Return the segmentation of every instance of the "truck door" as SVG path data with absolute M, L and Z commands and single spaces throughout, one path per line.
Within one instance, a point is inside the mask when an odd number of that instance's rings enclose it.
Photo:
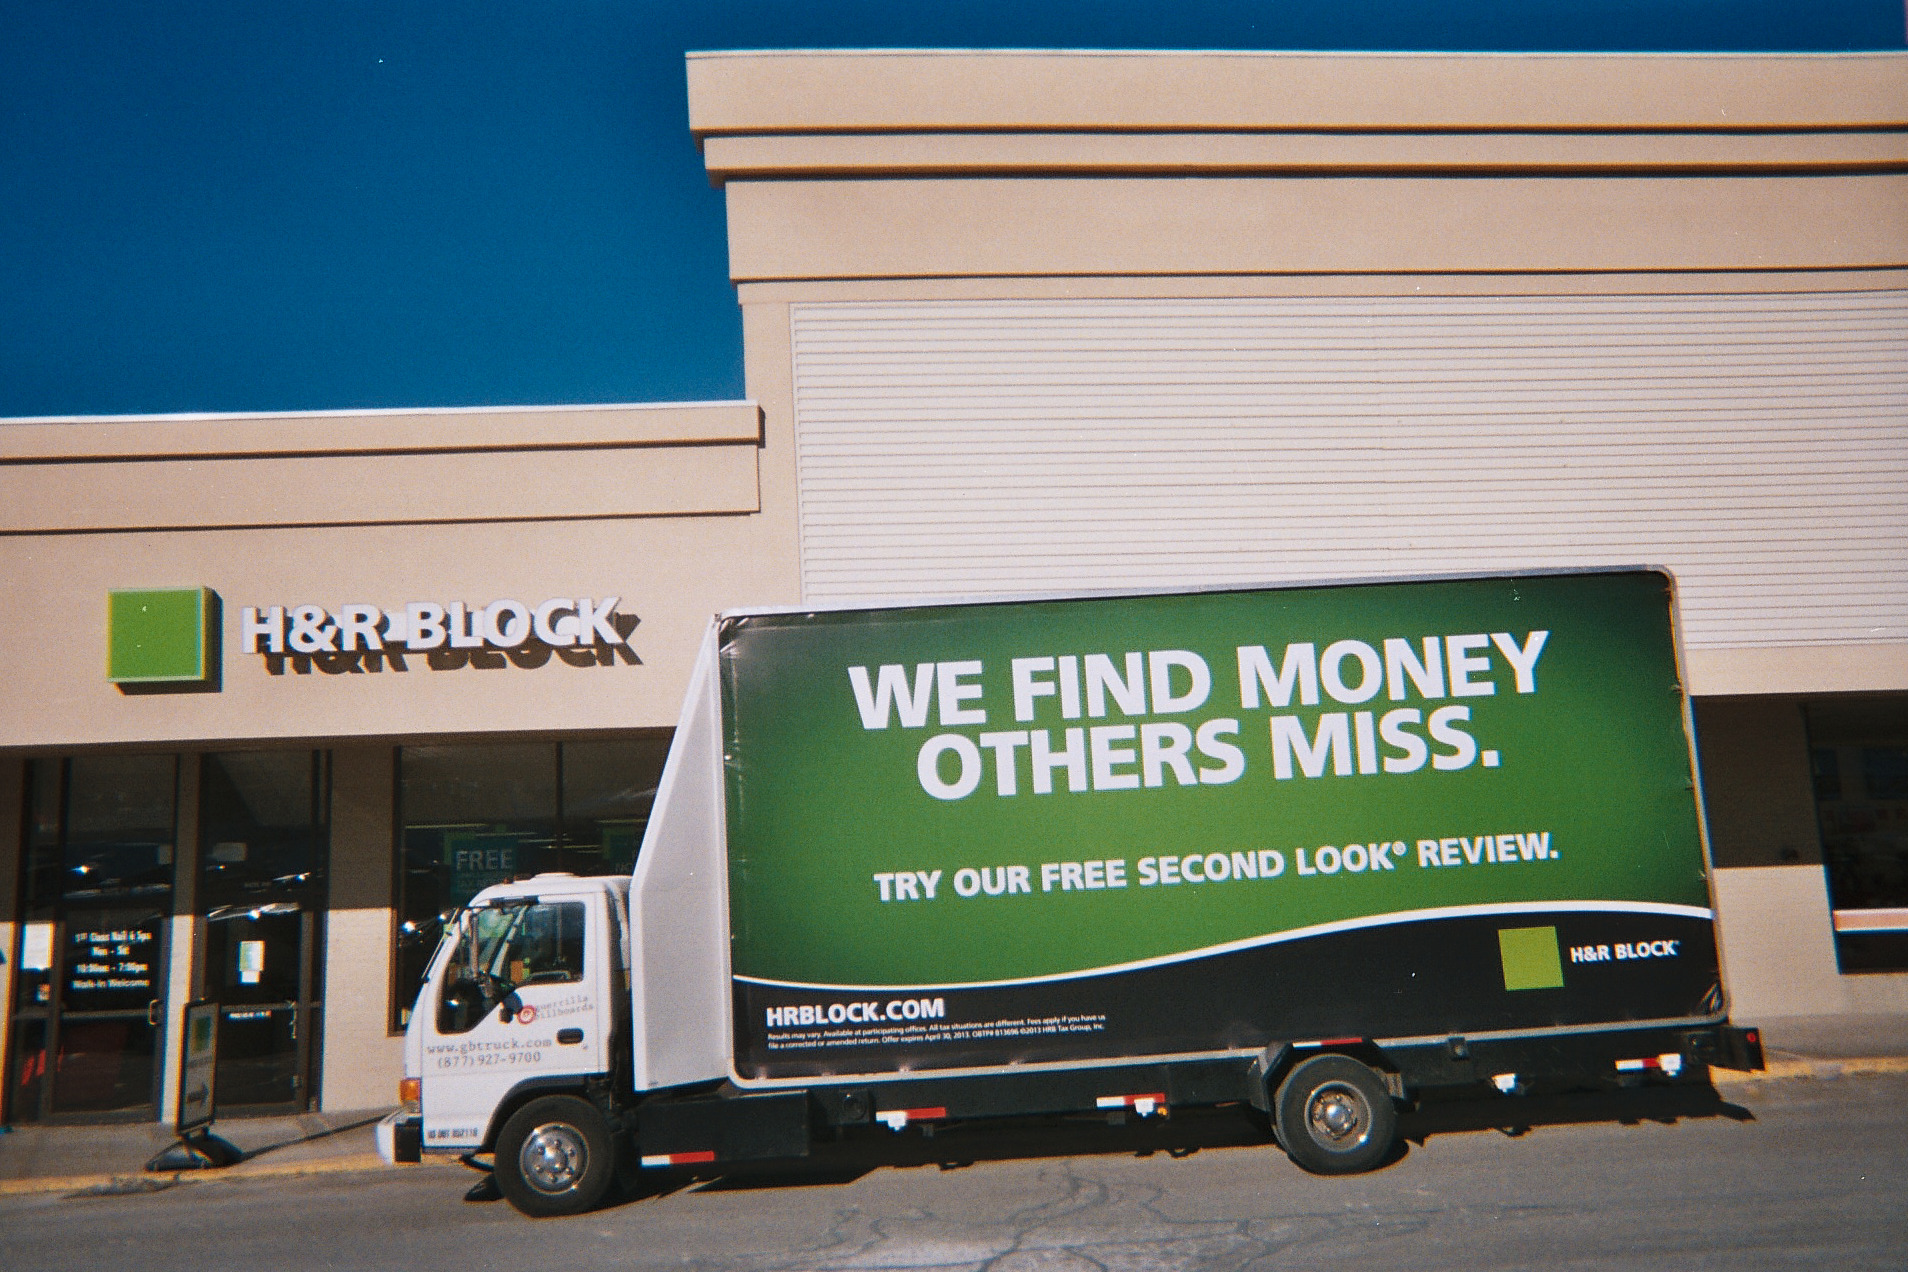
M 477 1150 L 495 1109 L 512 1088 L 529 1079 L 592 1075 L 608 1070 L 610 931 L 602 893 L 502 899 L 464 912 L 454 952 L 433 979 L 430 1004 L 424 1003 L 423 1146 L 427 1151 Z

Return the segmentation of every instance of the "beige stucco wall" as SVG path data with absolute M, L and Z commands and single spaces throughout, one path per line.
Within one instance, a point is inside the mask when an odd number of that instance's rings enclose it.
M 171 901 L 172 913 L 166 921 L 165 967 L 163 973 L 164 1011 L 160 1061 L 161 1083 L 157 1101 L 159 1121 L 175 1120 L 178 1110 L 179 1082 L 185 1054 L 184 1010 L 204 981 L 204 947 L 205 919 L 198 912 L 198 887 L 200 880 L 200 795 L 202 754 L 188 751 L 179 757 L 175 798 L 176 835 L 174 847 L 175 875 Z
M 1313 176 L 1097 177 L 1085 198 L 1077 178 L 938 176 L 930 198 L 913 182 L 823 179 L 729 182 L 731 271 L 739 279 L 884 276 L 1191 274 L 1322 272 L 1601 271 L 1886 267 L 1908 260 L 1908 176 L 1661 176 L 1641 185 L 1628 177 Z
M 336 748 L 332 753 L 331 868 L 324 948 L 321 1099 L 324 1111 L 376 1108 L 397 1103 L 396 1083 L 403 1075 L 402 1036 L 389 1034 L 394 926 L 393 817 L 395 758 L 390 747 L 360 746 Z
M 1751 130 L 1836 127 L 1903 118 L 1903 57 L 1892 53 L 1841 55 L 1341 53 L 1060 50 L 783 50 L 691 54 L 687 62 L 692 128 L 701 136 L 769 133 L 1091 131 L 1572 131 Z
M 731 271 L 736 280 L 1277 273 L 1886 268 L 1908 262 L 1908 58 L 1898 54 L 1828 56 L 1299 54 L 811 51 L 691 55 L 689 113 L 713 179 L 728 188 Z
M 50 750 L 83 746 L 619 730 L 673 726 L 693 654 L 710 616 L 722 608 L 793 600 L 793 507 L 787 434 L 764 433 L 756 406 L 740 405 L 348 415 L 0 423 L 0 485 L 18 493 L 0 519 L 0 656 L 20 674 L 23 690 L 0 699 L 0 748 Z M 368 604 L 399 611 L 409 602 L 468 603 L 618 596 L 620 613 L 638 617 L 626 657 L 578 666 L 556 657 L 526 668 L 494 652 L 445 670 L 423 653 L 353 667 L 294 659 L 279 664 L 241 649 L 240 620 L 244 607 Z M 222 601 L 222 687 L 211 693 L 124 693 L 106 680 L 106 596 L 115 588 L 211 587 Z
M 1841 975 L 1836 963 L 1825 874 L 1818 864 L 1721 869 L 1713 877 L 1724 977 L 1734 1018 L 1746 1022 L 1767 1018 L 1908 1013 L 1908 973 Z

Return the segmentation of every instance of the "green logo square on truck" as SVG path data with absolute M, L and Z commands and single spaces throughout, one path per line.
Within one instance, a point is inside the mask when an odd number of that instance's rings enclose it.
M 1498 934 L 1505 990 L 1509 991 L 1533 989 L 1561 988 L 1564 984 L 1561 955 L 1555 926 L 1501 929 Z

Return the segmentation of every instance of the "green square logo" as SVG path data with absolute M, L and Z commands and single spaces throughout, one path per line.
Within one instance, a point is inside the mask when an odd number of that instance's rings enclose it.
M 1510 991 L 1532 989 L 1561 988 L 1564 984 L 1561 955 L 1555 926 L 1501 929 L 1499 933 L 1500 951 L 1505 989 Z
M 161 684 L 204 683 L 212 677 L 209 632 L 213 601 L 209 588 L 111 591 L 108 600 L 108 681 L 118 684 Z

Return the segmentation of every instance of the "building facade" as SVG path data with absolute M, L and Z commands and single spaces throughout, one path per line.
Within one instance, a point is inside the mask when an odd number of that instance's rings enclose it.
M 627 870 L 698 637 L 724 606 L 1649 564 L 1676 574 L 1732 1009 L 1743 1020 L 1908 1014 L 1908 58 L 1898 55 L 1768 57 L 796 52 L 691 56 L 690 121 L 728 205 L 731 271 L 743 307 L 748 403 L 11 422 L 0 425 L 0 644 L 21 671 L 0 721 L 0 1014 L 10 1119 L 166 1116 L 186 1002 L 221 1001 L 221 1103 L 230 1110 L 389 1104 L 407 1000 L 438 915 L 490 880 L 540 869 Z
M 649 406 L 12 422 L 0 427 L 6 651 L 26 673 L 6 696 L 0 793 L 0 873 L 8 1115 L 13 1121 L 169 1116 L 187 1002 L 220 1001 L 219 1100 L 227 1112 L 389 1105 L 401 1070 L 401 1030 L 441 913 L 491 881 L 537 870 L 626 871 L 633 858 L 698 640 L 717 609 L 795 593 L 789 446 L 766 441 L 758 408 L 745 402 Z

